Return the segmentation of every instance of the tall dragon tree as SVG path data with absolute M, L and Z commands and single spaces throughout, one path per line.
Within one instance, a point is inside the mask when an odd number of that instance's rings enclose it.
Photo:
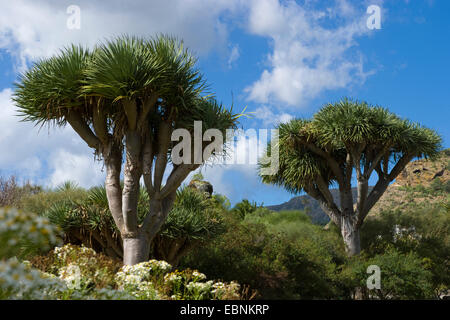
M 295 119 L 278 126 L 279 133 L 279 169 L 274 175 L 262 175 L 263 182 L 282 186 L 294 193 L 304 191 L 319 202 L 320 206 L 334 224 L 340 229 L 348 256 L 360 254 L 360 228 L 369 212 L 386 190 L 389 185 L 414 157 L 432 157 L 438 154 L 442 140 L 435 131 L 403 119 L 384 108 L 346 99 L 337 103 L 326 105 L 310 119 Z M 339 193 L 339 205 L 330 191 L 330 186 L 337 186 Z M 378 178 L 373 188 L 369 188 L 369 180 L 375 172 Z M 355 184 L 357 191 L 357 198 L 353 199 L 352 188 Z M 268 166 L 261 161 L 260 167 Z
M 201 161 L 186 161 L 170 165 L 172 149 L 176 143 L 172 141 L 172 132 L 181 127 L 192 133 L 194 129 L 194 121 L 202 121 L 202 130 L 213 128 L 225 133 L 226 129 L 235 127 L 239 116 L 234 114 L 211 98 L 201 97 L 207 87 L 202 75 L 196 67 L 196 58 L 175 38 L 163 36 L 148 39 L 129 36 L 121 36 L 97 45 L 93 50 L 73 45 L 63 50 L 57 55 L 37 62 L 21 76 L 17 83 L 13 99 L 23 119 L 40 125 L 51 124 L 58 126 L 70 125 L 104 163 L 106 174 L 105 185 L 109 208 L 123 241 L 124 263 L 130 265 L 145 261 L 149 258 L 150 243 L 160 229 L 166 219 L 175 199 L 177 189 L 188 175 L 201 165 Z M 149 197 L 149 211 L 142 222 L 138 223 L 137 211 L 140 181 L 142 177 Z M 214 140 L 210 143 L 202 142 L 199 147 L 204 151 Z M 194 148 L 194 135 L 190 134 L 190 145 Z M 168 166 L 173 169 L 165 175 Z M 121 182 L 123 172 L 123 188 Z

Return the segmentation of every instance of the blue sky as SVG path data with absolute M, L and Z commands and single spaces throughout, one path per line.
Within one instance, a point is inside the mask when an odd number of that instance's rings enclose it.
M 450 69 L 450 2 L 445 0 L 373 1 L 353 1 L 209 0 L 131 1 L 61 1 L 52 0 L 30 1 L 20 0 L 1 4 L 0 19 L 0 175 L 16 174 L 21 178 L 49 186 L 54 186 L 68 179 L 75 180 L 86 187 L 102 183 L 104 176 L 101 164 L 93 161 L 92 153 L 69 128 L 39 130 L 30 124 L 18 122 L 10 97 L 17 74 L 38 59 L 52 55 L 61 47 L 73 42 L 91 46 L 106 37 L 125 33 L 150 36 L 160 32 L 172 34 L 182 38 L 190 49 L 198 54 L 199 65 L 217 98 L 227 105 L 233 103 L 236 111 L 240 111 L 246 106 L 252 117 L 241 119 L 242 128 L 270 129 L 279 122 L 295 117 L 310 117 L 324 104 L 346 96 L 383 106 L 404 117 L 436 130 L 442 135 L 445 147 L 449 147 L 450 91 L 448 78 Z M 262 184 L 256 174 L 255 165 L 209 166 L 202 169 L 205 178 L 212 182 L 216 191 L 225 195 L 234 203 L 244 198 L 264 204 L 277 204 L 289 199 L 293 196 L 280 188 Z M 369 16 L 366 11 L 370 5 L 377 5 L 381 10 L 381 29 L 368 29 L 366 23 Z M 67 29 L 67 19 L 73 16 L 66 9 L 71 5 L 77 5 L 80 10 L 80 29 Z

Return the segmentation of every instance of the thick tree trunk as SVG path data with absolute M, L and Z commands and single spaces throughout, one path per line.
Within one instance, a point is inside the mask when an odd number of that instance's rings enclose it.
M 126 265 L 134 265 L 139 263 L 144 262 L 149 260 L 150 246 L 150 241 L 147 236 L 141 233 L 138 237 L 134 238 L 123 238 L 123 263 Z
M 344 242 L 346 251 L 348 256 L 354 256 L 359 254 L 361 250 L 360 242 L 360 238 L 359 227 L 357 227 L 355 219 L 347 215 L 342 217 L 341 222 L 341 232 Z

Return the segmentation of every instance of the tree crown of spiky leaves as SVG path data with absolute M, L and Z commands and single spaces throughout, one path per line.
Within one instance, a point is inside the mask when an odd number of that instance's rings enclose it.
M 115 38 L 98 45 L 92 50 L 73 45 L 65 48 L 58 55 L 37 61 L 29 70 L 20 75 L 13 97 L 23 121 L 30 121 L 42 126 L 47 125 L 66 126 L 68 114 L 77 114 L 92 130 L 94 114 L 100 111 L 106 117 L 105 130 L 120 142 L 130 125 L 125 108 L 126 103 L 130 101 L 136 104 L 138 116 L 146 112 L 146 106 L 152 99 L 155 106 L 139 124 L 138 130 L 144 132 L 150 128 L 150 133 L 156 136 L 159 122 L 166 121 L 173 129 L 178 128 L 193 129 L 193 120 L 202 121 L 204 128 L 216 128 L 222 131 L 235 126 L 239 115 L 233 114 L 231 110 L 225 108 L 210 95 L 205 97 L 200 96 L 209 88 L 196 66 L 196 59 L 191 52 L 183 47 L 183 43 L 175 38 L 163 35 L 148 39 L 125 35 Z
M 432 157 L 436 156 L 441 146 L 441 138 L 435 131 L 401 118 L 382 107 L 369 105 L 368 103 L 355 101 L 348 99 L 344 99 L 336 103 L 326 105 L 310 119 L 294 119 L 287 123 L 278 124 L 279 134 L 278 146 L 279 150 L 279 169 L 276 174 L 262 176 L 263 182 L 282 186 L 293 193 L 297 193 L 303 190 L 320 177 L 328 185 L 340 181 L 324 156 L 330 156 L 335 160 L 344 176 L 346 171 L 354 169 L 358 158 L 360 167 L 370 168 L 379 166 L 375 162 L 385 159 L 392 164 L 406 154 L 416 157 Z M 260 161 L 260 168 L 270 166 L 270 161 Z M 353 162 L 348 167 L 348 156 L 353 157 Z M 270 156 L 270 143 L 267 150 Z M 383 155 L 380 160 L 378 155 Z

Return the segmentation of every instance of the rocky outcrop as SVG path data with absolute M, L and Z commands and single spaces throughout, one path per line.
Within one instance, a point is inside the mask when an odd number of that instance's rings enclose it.
M 205 193 L 208 194 L 208 197 L 211 197 L 213 192 L 213 186 L 209 182 L 200 180 L 191 180 L 188 186 L 189 187 Z
M 422 159 L 410 162 L 396 179 L 389 187 L 371 211 L 369 215 L 377 215 L 381 210 L 394 209 L 405 209 L 409 207 L 415 207 L 426 204 L 431 205 L 435 203 L 444 202 L 448 195 L 445 191 L 448 186 L 450 179 L 450 149 L 442 151 L 437 158 L 432 160 L 428 159 Z M 438 184 L 442 185 L 444 190 L 437 192 L 434 188 Z
M 448 169 L 450 156 L 448 150 L 444 150 L 438 158 L 434 160 L 426 159 L 422 159 L 414 161 L 409 163 L 397 178 L 392 185 L 393 187 L 404 186 L 413 186 L 421 184 L 426 187 L 432 183 L 434 179 L 438 178 L 442 179 L 446 181 L 450 180 L 450 172 Z

